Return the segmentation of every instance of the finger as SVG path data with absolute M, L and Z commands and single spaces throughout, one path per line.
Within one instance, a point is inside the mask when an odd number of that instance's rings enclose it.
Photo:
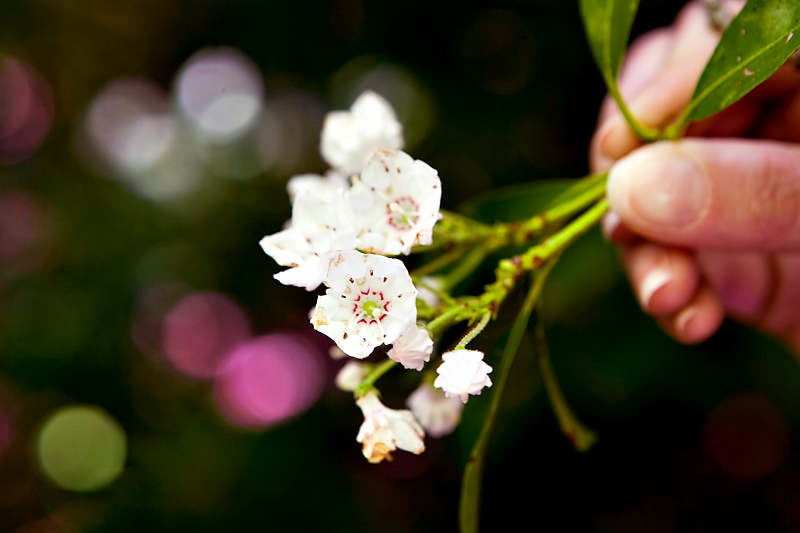
M 653 77 L 657 75 L 662 68 L 668 57 L 673 44 L 674 36 L 674 28 L 662 28 L 653 31 L 638 39 L 633 43 L 628 51 L 618 82 L 619 89 L 625 101 L 629 101 L 645 88 Z M 623 120 L 617 104 L 611 96 L 607 96 L 603 102 L 599 116 L 597 129 L 590 143 L 590 163 L 593 172 L 601 172 L 608 169 L 614 160 L 601 152 L 598 141 L 606 136 L 610 128 L 616 128 L 619 120 Z
M 800 355 L 800 325 L 786 335 L 785 337 L 789 343 L 791 347 L 795 350 L 798 355 Z
M 758 86 L 743 98 L 718 113 L 691 125 L 687 132 L 688 136 L 728 137 L 735 136 L 747 136 L 794 142 L 800 140 L 800 101 L 792 105 L 794 99 L 800 99 L 800 70 L 787 63 L 766 81 Z
M 635 246 L 622 248 L 623 261 L 628 271 L 635 292 L 643 309 L 649 313 L 658 316 L 673 315 L 689 303 L 696 293 L 699 283 L 699 272 L 692 256 L 684 251 L 651 243 L 646 243 Z
M 694 344 L 706 340 L 714 334 L 720 327 L 724 318 L 724 311 L 722 305 L 708 285 L 703 285 L 691 301 L 680 311 L 669 317 L 657 317 L 657 321 L 662 328 L 675 339 L 686 344 Z
M 800 326 L 800 253 L 777 255 L 774 261 L 771 298 L 766 302 L 766 307 L 762 319 L 757 322 L 759 326 L 778 333 L 785 334 Z
M 749 98 L 744 98 L 721 111 L 705 119 L 691 124 L 686 133 L 686 137 L 733 137 L 745 135 L 756 127 L 763 120 L 764 109 L 761 103 Z
M 620 245 L 632 245 L 642 242 L 642 237 L 630 231 L 622 222 L 618 214 L 611 209 L 603 218 L 601 222 L 601 229 L 604 237 L 608 240 Z
M 791 92 L 791 96 L 784 105 L 777 107 L 764 122 L 757 135 L 767 138 L 789 142 L 800 142 L 800 70 L 792 66 L 788 68 L 784 67 L 778 71 L 785 71 L 789 73 L 785 77 L 793 77 L 794 86 Z
M 725 308 L 727 313 L 738 319 L 749 322 L 754 322 L 762 316 L 772 291 L 773 271 L 774 266 L 770 255 L 756 252 L 737 252 L 701 250 L 694 255 L 703 277 L 711 286 Z
M 639 121 L 648 126 L 658 128 L 664 127 L 674 120 L 690 100 L 696 83 L 707 61 L 713 52 L 719 39 L 719 33 L 711 26 L 707 12 L 701 5 L 692 2 L 682 11 L 676 23 L 674 46 L 666 63 L 660 71 L 637 96 L 628 103 L 631 112 Z M 598 156 L 613 159 L 618 159 L 642 144 L 629 128 L 621 115 L 615 114 L 609 120 L 602 132 L 598 132 L 597 151 Z
M 610 205 L 630 230 L 653 240 L 682 247 L 758 251 L 800 250 L 800 146 L 769 141 L 730 139 L 687 139 L 679 142 L 661 142 L 643 147 L 615 164 L 608 175 L 607 192 Z
M 674 28 L 668 27 L 656 29 L 640 37 L 633 42 L 626 53 L 625 60 L 620 72 L 618 80 L 618 87 L 622 96 L 627 101 L 638 95 L 661 70 L 669 57 L 674 41 Z M 601 126 L 609 117 L 612 112 L 619 113 L 616 103 L 610 96 L 604 101 L 598 122 Z

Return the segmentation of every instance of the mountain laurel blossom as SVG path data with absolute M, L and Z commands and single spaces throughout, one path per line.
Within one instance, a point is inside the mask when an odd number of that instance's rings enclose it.
M 397 119 L 394 110 L 385 99 L 373 92 L 367 90 L 355 100 L 349 111 L 334 111 L 326 115 L 321 135 L 320 151 L 324 160 L 338 172 L 347 176 L 361 172 L 374 152 L 379 148 L 392 150 L 404 148 L 403 127 Z
M 360 177 L 349 191 L 350 203 L 357 218 L 360 229 L 358 236 L 359 248 L 366 251 L 388 255 L 409 254 L 414 244 L 427 245 L 432 243 L 432 228 L 440 217 L 441 183 L 436 170 L 420 160 L 415 160 L 405 152 L 380 149 L 375 152 Z
M 402 364 L 403 368 L 421 371 L 425 363 L 429 361 L 433 348 L 433 342 L 427 330 L 419 327 L 413 324 L 405 331 L 392 343 L 393 347 L 389 351 L 387 355 L 391 359 Z
M 458 349 L 441 355 L 443 362 L 437 369 L 438 376 L 434 382 L 434 386 L 442 389 L 447 397 L 458 397 L 465 404 L 470 394 L 479 396 L 483 387 L 489 387 L 493 384 L 487 374 L 492 372 L 492 368 L 483 361 L 484 354 L 480 351 L 463 349 Z
M 416 323 L 416 299 L 417 291 L 403 262 L 399 260 L 371 254 L 363 254 L 354 250 L 340 251 L 329 261 L 324 282 L 328 287 L 325 295 L 319 296 L 312 321 L 314 328 L 331 338 L 345 354 L 359 359 L 367 357 L 378 346 L 394 342 L 403 332 Z
M 289 227 L 275 234 L 264 237 L 260 242 L 261 248 L 279 264 L 291 268 L 273 276 L 283 284 L 304 287 L 309 291 L 317 288 L 323 280 L 327 266 L 327 261 L 333 252 L 345 249 L 354 249 L 356 245 L 356 232 L 354 215 L 344 197 L 344 192 L 340 189 L 328 197 L 320 196 L 308 189 L 299 191 L 293 205 L 292 218 Z
M 290 178 L 287 183 L 286 188 L 292 204 L 301 191 L 311 191 L 323 196 L 332 196 L 340 189 L 345 190 L 349 188 L 349 182 L 346 177 L 330 169 L 324 176 L 312 173 L 297 175 Z
M 424 429 L 427 435 L 434 438 L 438 438 L 452 433 L 459 423 L 464 404 L 456 397 L 448 397 L 440 390 L 433 387 L 427 383 L 422 383 L 408 398 L 406 403 L 415 418 Z
M 361 426 L 355 440 L 363 445 L 362 452 L 370 463 L 379 463 L 383 460 L 392 460 L 391 452 L 401 449 L 418 455 L 425 450 L 423 439 L 425 434 L 423 429 L 409 410 L 396 410 L 388 408 L 381 403 L 374 392 L 370 392 L 355 402 L 363 412 L 365 419 Z

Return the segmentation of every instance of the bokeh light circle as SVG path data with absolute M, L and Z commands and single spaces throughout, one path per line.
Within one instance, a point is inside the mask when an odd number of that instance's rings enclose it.
M 17 163 L 29 157 L 40 145 L 50 128 L 53 116 L 53 101 L 50 87 L 33 67 L 16 59 L 0 57 L 0 164 L 10 164 Z
M 46 209 L 39 200 L 27 193 L 19 191 L 0 192 L 0 263 L 10 262 L 34 254 L 47 245 L 47 241 L 50 231 L 50 221 Z
M 323 390 L 325 379 L 323 356 L 315 346 L 298 335 L 277 333 L 263 336 L 244 343 L 231 352 L 219 369 L 214 384 L 214 394 L 216 403 L 223 416 L 235 425 L 246 428 L 266 427 L 296 416 L 308 409 L 317 399 Z
M 211 378 L 220 363 L 230 350 L 250 336 L 250 323 L 245 313 L 237 303 L 223 294 L 212 292 L 201 292 L 188 295 L 180 299 L 169 311 L 165 317 L 162 326 L 162 335 L 163 349 L 171 364 L 179 371 L 191 377 L 200 378 Z
M 263 105 L 264 92 L 262 76 L 256 65 L 245 55 L 237 49 L 228 47 L 202 49 L 191 57 L 181 69 L 177 77 L 176 96 L 179 108 L 195 127 L 198 134 L 211 140 L 224 143 L 233 141 L 249 131 L 255 126 Z
M 49 479 L 62 488 L 74 491 L 92 491 L 105 487 L 114 481 L 123 471 L 127 450 L 126 435 L 120 424 L 104 410 L 96 406 L 82 405 L 72 405 L 60 409 L 49 416 L 39 431 L 36 446 L 40 466 Z
M 166 154 L 175 139 L 175 124 L 170 112 L 168 96 L 164 90 L 148 78 L 118 78 L 107 84 L 99 94 L 95 96 L 88 110 L 86 120 L 87 133 L 96 151 L 115 170 L 130 174 L 142 171 L 150 167 Z
M 705 422 L 704 431 L 704 442 L 707 455 L 721 471 L 733 478 L 753 480 L 763 478 L 778 469 L 788 456 L 790 444 L 788 422 L 782 412 L 766 397 L 754 394 L 738 394 L 727 399 L 713 410 Z

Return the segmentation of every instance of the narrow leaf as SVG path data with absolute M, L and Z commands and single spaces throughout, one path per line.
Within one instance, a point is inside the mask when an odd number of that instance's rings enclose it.
M 542 321 L 538 319 L 535 327 L 536 349 L 541 374 L 552 409 L 562 432 L 575 448 L 579 452 L 587 451 L 596 441 L 598 437 L 596 433 L 583 425 L 571 409 L 562 392 L 559 385 L 551 363 Z M 541 317 L 541 311 L 536 314 Z
M 582 18 L 593 56 L 610 90 L 616 87 L 616 81 L 625 51 L 636 12 L 638 8 L 639 0 L 580 0 L 580 6 Z
M 735 102 L 768 78 L 800 47 L 800 3 L 796 0 L 749 0 L 724 32 L 716 49 L 700 77 L 689 105 L 673 129 L 680 132 L 687 123 L 710 116 Z
M 639 0 L 580 0 L 581 17 L 593 56 L 598 66 L 611 96 L 615 99 L 621 112 L 633 131 L 640 137 L 647 140 L 654 140 L 659 137 L 659 132 L 642 124 L 631 114 L 622 98 L 618 88 L 617 79 L 629 38 L 632 25 L 638 8 Z
M 503 350 L 500 366 L 497 370 L 493 381 L 491 403 L 478 436 L 471 452 L 463 474 L 459 510 L 459 524 L 461 533 L 477 533 L 479 529 L 479 514 L 483 467 L 489 437 L 510 368 L 526 329 L 532 311 L 541 293 L 545 281 L 557 258 L 553 258 L 539 270 L 512 327 Z

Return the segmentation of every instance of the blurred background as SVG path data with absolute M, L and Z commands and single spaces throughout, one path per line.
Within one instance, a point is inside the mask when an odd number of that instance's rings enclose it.
M 349 395 L 331 385 L 341 362 L 328 357 L 329 339 L 311 330 L 307 316 L 316 296 L 272 280 L 279 268 L 258 247 L 259 238 L 278 231 L 291 212 L 284 184 L 294 174 L 325 171 L 317 146 L 325 112 L 348 107 L 361 91 L 370 88 L 391 101 L 405 127 L 407 151 L 438 169 L 443 183 L 443 208 L 452 209 L 492 188 L 587 173 L 587 146 L 604 90 L 584 38 L 575 1 L 549 0 L 459 3 L 336 0 L 280 2 L 274 0 L 124 1 L 4 0 L 0 20 L 0 531 L 27 533 L 159 531 L 455 531 L 460 474 L 478 423 L 470 412 L 490 395 L 471 400 L 457 434 L 428 441 L 421 457 L 398 452 L 393 463 L 369 465 L 354 438 L 363 417 Z M 594 231 L 571 249 L 556 269 L 546 293 L 546 316 L 554 367 L 575 412 L 601 435 L 593 450 L 579 456 L 560 433 L 546 402 L 528 338 L 514 365 L 487 462 L 482 517 L 485 532 L 524 525 L 538 531 L 657 532 L 730 530 L 784 531 L 800 527 L 800 374 L 796 358 L 767 338 L 731 323 L 704 345 L 688 348 L 673 343 L 636 307 L 612 248 Z M 683 1 L 643 0 L 634 35 L 671 22 Z M 386 405 L 399 409 L 416 384 L 400 372 L 381 381 Z M 508 312 L 477 342 L 493 365 L 492 345 L 514 318 Z

